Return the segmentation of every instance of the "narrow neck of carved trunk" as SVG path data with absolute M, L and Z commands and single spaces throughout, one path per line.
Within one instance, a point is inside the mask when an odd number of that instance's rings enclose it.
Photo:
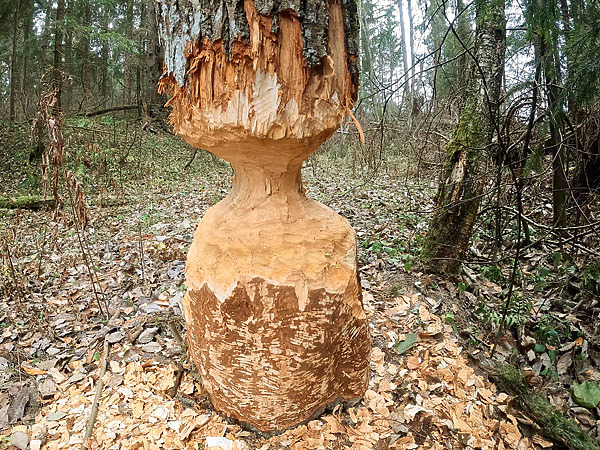
M 263 167 L 253 164 L 248 164 L 232 163 L 235 173 L 233 187 L 231 193 L 231 198 L 234 202 L 247 207 L 254 207 L 270 198 L 285 201 L 299 200 L 304 195 L 303 192 L 301 178 L 301 171 L 302 161 L 283 165 L 271 165 L 268 167 Z

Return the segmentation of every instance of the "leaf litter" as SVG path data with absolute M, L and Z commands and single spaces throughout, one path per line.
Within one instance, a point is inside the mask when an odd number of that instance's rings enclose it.
M 181 362 L 182 347 L 171 329 L 174 322 L 183 334 L 180 303 L 184 292 L 184 258 L 196 224 L 207 208 L 227 190 L 228 172 L 176 194 L 162 190 L 140 200 L 137 212 L 125 207 L 93 208 L 92 221 L 86 234 L 94 257 L 94 268 L 112 314 L 104 321 L 91 294 L 90 283 L 73 237 L 47 212 L 20 212 L 10 218 L 14 258 L 19 268 L 18 287 L 25 296 L 9 295 L 0 312 L 0 437 L 17 436 L 21 445 L 26 435 L 31 449 L 79 448 L 82 444 L 98 381 L 102 342 L 106 340 L 112 345 L 92 437 L 85 443 L 89 449 L 179 449 L 220 448 L 224 450 L 287 448 L 292 449 L 547 448 L 553 445 L 534 432 L 522 433 L 520 423 L 524 421 L 511 407 L 511 399 L 472 367 L 452 327 L 436 314 L 439 304 L 423 294 L 420 283 L 408 283 L 400 296 L 384 293 L 382 272 L 405 261 L 379 257 L 373 230 L 389 241 L 403 239 L 407 242 L 422 233 L 420 225 L 400 230 L 388 220 L 403 200 L 417 203 L 416 189 L 397 200 L 392 196 L 394 180 L 383 179 L 380 185 L 366 186 L 348 182 L 343 188 L 317 180 L 309 191 L 352 221 L 361 242 L 360 258 L 365 310 L 370 320 L 373 345 L 371 360 L 372 374 L 363 400 L 350 408 L 339 406 L 316 419 L 270 437 L 246 429 L 213 411 L 200 382 L 189 362 Z M 170 396 L 182 368 L 184 372 L 175 397 Z M 43 243 L 38 237 L 40 227 L 52 238 Z M 569 362 L 565 357 L 560 365 L 568 368 Z M 366 199 L 356 204 L 348 198 Z

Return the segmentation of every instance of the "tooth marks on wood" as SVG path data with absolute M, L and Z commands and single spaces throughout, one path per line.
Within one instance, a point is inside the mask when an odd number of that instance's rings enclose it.
M 192 344 L 191 349 L 195 364 L 200 368 L 204 385 L 214 406 L 227 415 L 265 431 L 279 430 L 296 424 L 311 417 L 317 411 L 338 399 L 349 400 L 361 397 L 368 384 L 370 344 L 365 316 L 356 316 L 357 286 L 349 285 L 345 293 L 329 294 L 323 289 L 308 291 L 308 300 L 304 311 L 300 311 L 294 287 L 274 285 L 258 277 L 246 283 L 239 283 L 227 299 L 219 301 L 207 286 L 188 292 L 191 333 L 200 338 Z

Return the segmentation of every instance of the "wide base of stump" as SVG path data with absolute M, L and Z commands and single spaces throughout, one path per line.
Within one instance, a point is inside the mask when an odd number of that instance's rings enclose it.
M 365 315 L 356 315 L 356 302 L 361 312 L 357 284 L 350 285 L 345 293 L 329 294 L 323 289 L 309 291 L 304 311 L 299 311 L 295 287 L 275 285 L 264 280 L 257 278 L 244 284 L 240 283 L 224 301 L 219 300 L 207 286 L 188 292 L 189 312 L 188 333 L 193 337 L 190 346 L 194 361 L 202 376 L 204 386 L 215 408 L 226 415 L 264 431 L 281 430 L 306 420 L 334 401 L 361 398 L 368 384 L 370 343 Z

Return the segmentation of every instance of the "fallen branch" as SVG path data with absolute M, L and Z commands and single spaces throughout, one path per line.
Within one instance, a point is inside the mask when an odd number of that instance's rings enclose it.
M 170 391 L 170 395 L 173 399 L 176 396 L 182 381 L 184 375 L 186 371 L 184 368 L 184 364 L 187 358 L 187 347 L 186 343 L 179 332 L 175 324 L 174 320 L 170 320 L 168 323 L 170 329 L 174 337 L 177 341 L 181 348 L 180 360 L 177 364 L 178 368 L 176 378 L 173 386 Z
M 120 105 L 122 106 L 117 106 L 103 109 L 91 112 L 86 113 L 84 117 L 92 117 L 105 114 L 111 112 L 122 111 L 129 110 L 138 109 L 138 105 Z
M 32 196 L 6 197 L 0 197 L 0 209 L 27 209 L 36 210 L 44 208 L 53 208 L 55 205 L 55 199 L 47 199 L 41 196 L 34 195 Z
M 527 386 L 521 373 L 516 367 L 503 363 L 480 362 L 482 366 L 496 382 L 500 389 L 515 396 L 516 403 L 523 412 L 540 426 L 540 433 L 555 442 L 574 450 L 600 450 L 600 444 L 574 421 L 564 415 L 553 406 L 543 394 L 535 392 Z
M 98 412 L 99 401 L 100 399 L 103 387 L 103 382 L 102 380 L 107 368 L 107 363 L 109 351 L 109 342 L 105 339 L 104 343 L 103 352 L 103 356 L 101 364 L 101 370 L 98 379 L 97 383 L 95 396 L 93 401 L 91 413 L 87 425 L 86 430 L 81 447 L 81 450 L 87 450 L 86 443 L 91 436 L 94 426 L 94 425 Z

